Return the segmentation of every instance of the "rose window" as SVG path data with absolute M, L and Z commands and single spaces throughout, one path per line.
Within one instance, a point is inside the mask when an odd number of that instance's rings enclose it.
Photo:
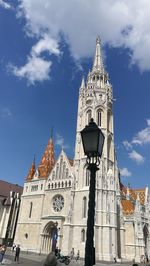
M 54 197 L 53 200 L 53 208 L 55 212 L 59 212 L 63 209 L 64 205 L 64 198 L 60 195 L 58 195 Z

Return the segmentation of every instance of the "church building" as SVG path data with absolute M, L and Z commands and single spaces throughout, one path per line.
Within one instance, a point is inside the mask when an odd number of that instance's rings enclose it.
M 80 132 L 89 122 L 93 118 L 96 123 L 101 129 L 105 137 L 103 152 L 99 168 L 96 174 L 96 195 L 95 218 L 95 235 L 94 240 L 96 260 L 113 261 L 115 257 L 118 260 L 133 260 L 140 261 L 143 256 L 149 256 L 149 243 L 150 201 L 148 188 L 134 190 L 123 185 L 120 180 L 120 174 L 116 158 L 116 153 L 114 143 L 113 106 L 113 96 L 112 85 L 110 84 L 108 74 L 105 69 L 103 62 L 100 38 L 96 39 L 96 50 L 92 69 L 89 73 L 86 82 L 83 78 L 79 90 L 76 134 L 75 153 L 74 160 L 70 160 L 63 149 L 58 158 L 55 158 L 55 149 L 52 137 L 48 142 L 40 163 L 37 168 L 33 162 L 25 181 L 16 233 L 15 239 L 15 243 L 21 245 L 21 249 L 39 253 L 48 253 L 57 246 L 61 249 L 62 254 L 69 254 L 73 247 L 76 255 L 80 250 L 80 257 L 84 259 L 85 251 L 88 202 L 90 173 L 87 168 L 86 159 L 83 150 Z

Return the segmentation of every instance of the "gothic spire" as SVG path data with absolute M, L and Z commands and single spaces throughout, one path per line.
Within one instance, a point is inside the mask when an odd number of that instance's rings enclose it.
M 103 64 L 103 62 L 101 48 L 101 42 L 99 37 L 97 37 L 96 42 L 96 48 L 94 61 L 93 66 L 93 70 L 92 68 L 93 72 L 95 70 L 100 70 L 102 73 L 104 69 Z
M 35 156 L 34 154 L 34 159 L 28 173 L 26 180 L 28 181 L 32 180 L 36 171 L 35 162 Z
M 54 146 L 52 138 L 51 137 L 47 145 L 43 155 L 40 163 L 38 167 L 39 174 L 39 178 L 44 178 L 48 177 L 48 176 L 52 169 L 55 163 Z
M 83 89 L 85 88 L 85 84 L 84 77 L 82 77 L 82 80 L 80 88 Z

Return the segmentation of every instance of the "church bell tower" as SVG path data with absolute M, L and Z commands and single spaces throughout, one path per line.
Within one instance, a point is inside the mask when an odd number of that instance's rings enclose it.
M 113 260 L 113 258 L 118 256 L 117 251 L 117 222 L 116 192 L 119 187 L 118 170 L 117 163 L 115 157 L 114 141 L 113 118 L 113 102 L 112 87 L 109 81 L 108 74 L 105 69 L 103 61 L 100 38 L 97 38 L 96 43 L 96 48 L 92 71 L 89 71 L 86 83 L 83 77 L 79 91 L 76 135 L 75 154 L 74 166 L 75 184 L 75 190 L 74 213 L 73 222 L 76 227 L 76 234 L 84 241 L 84 232 L 86 236 L 87 213 L 88 205 L 89 184 L 90 174 L 86 164 L 86 158 L 83 150 L 80 132 L 89 122 L 93 118 L 96 123 L 101 129 L 105 137 L 103 152 L 99 168 L 96 177 L 96 197 L 95 220 L 95 237 L 96 259 L 103 260 Z M 84 252 L 85 245 L 82 245 L 81 249 L 81 253 Z

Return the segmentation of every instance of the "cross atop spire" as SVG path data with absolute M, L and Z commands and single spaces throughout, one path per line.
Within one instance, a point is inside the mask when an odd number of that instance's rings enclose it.
M 94 61 L 93 66 L 93 70 L 92 68 L 93 72 L 95 70 L 100 70 L 102 73 L 104 68 L 103 66 L 103 62 L 101 48 L 101 42 L 100 37 L 97 37 L 96 42 L 96 48 Z

